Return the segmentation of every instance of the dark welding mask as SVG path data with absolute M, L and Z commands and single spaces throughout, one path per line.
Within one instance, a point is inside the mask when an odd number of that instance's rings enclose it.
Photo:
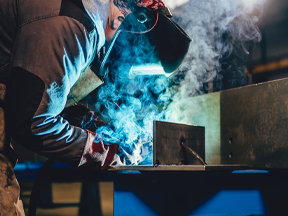
M 172 16 L 168 8 L 163 8 L 153 11 L 143 7 L 139 7 L 131 4 L 129 6 L 132 11 L 124 20 L 116 32 L 107 50 L 99 71 L 100 78 L 108 75 L 109 67 L 113 72 L 113 67 L 130 72 L 128 76 L 147 75 L 157 75 L 162 74 L 169 76 L 179 67 L 187 53 L 192 40 L 182 28 L 174 21 L 170 19 Z

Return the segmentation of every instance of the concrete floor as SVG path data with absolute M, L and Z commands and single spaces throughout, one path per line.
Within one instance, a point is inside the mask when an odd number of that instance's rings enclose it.
M 79 203 L 80 199 L 81 189 L 82 183 L 52 183 L 52 197 L 53 203 Z M 103 216 L 113 216 L 113 182 L 100 182 L 99 185 L 100 193 L 101 207 Z M 78 216 L 79 207 L 63 207 L 57 208 L 45 209 L 37 208 L 37 216 Z M 30 187 L 26 185 L 22 187 L 22 198 L 25 209 L 25 213 L 27 214 L 28 210 L 29 198 L 31 191 Z

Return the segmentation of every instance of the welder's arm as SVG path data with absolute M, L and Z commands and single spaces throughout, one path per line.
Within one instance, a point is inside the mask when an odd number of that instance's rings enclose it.
M 91 47 L 95 46 L 97 38 L 96 31 L 93 39 L 91 33 L 89 36 L 84 27 L 78 21 L 65 17 L 56 17 L 30 23 L 20 28 L 17 40 L 13 51 L 12 68 L 10 76 L 10 88 L 9 97 L 10 111 L 9 120 L 12 137 L 20 144 L 42 155 L 60 162 L 79 165 L 80 161 L 84 166 L 83 157 L 84 150 L 89 151 L 88 147 L 94 146 L 93 133 L 71 125 L 64 118 L 59 115 L 65 107 L 66 99 L 70 89 L 78 78 L 81 72 L 88 64 L 94 53 Z
M 112 165 L 115 165 L 115 163 L 120 162 L 119 151 L 119 145 L 116 143 L 106 143 L 105 145 L 99 134 L 92 132 L 103 126 L 109 126 L 95 115 L 94 112 L 82 104 L 78 104 L 69 107 L 65 109 L 60 115 L 65 118 L 72 125 L 88 130 L 88 138 L 92 141 L 88 141 L 85 147 L 82 158 L 79 165 L 83 168 L 94 169 L 106 169 Z

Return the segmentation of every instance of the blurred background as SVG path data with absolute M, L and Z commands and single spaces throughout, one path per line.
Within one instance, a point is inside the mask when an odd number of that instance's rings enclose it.
M 252 18 L 243 22 L 243 14 L 235 17 L 220 32 L 222 20 L 227 18 L 224 11 L 229 11 L 228 5 L 218 3 L 219 10 L 225 8 L 221 14 L 211 0 L 163 0 L 175 16 L 172 18 L 178 21 L 193 39 L 191 46 L 191 52 L 183 66 L 175 76 L 175 80 L 183 80 L 189 70 L 195 66 L 190 62 L 196 62 L 200 59 L 208 64 L 207 68 L 211 67 L 211 71 L 204 68 L 204 72 L 200 74 L 195 69 L 193 73 L 200 84 L 195 91 L 202 94 L 234 88 L 288 77 L 288 0 L 268 0 L 264 1 L 252 0 L 231 0 L 231 2 L 244 1 L 247 5 L 251 4 L 251 10 L 247 14 Z M 60 175 L 69 176 L 73 172 L 71 167 L 58 165 L 58 171 L 53 178 L 48 178 L 43 185 L 39 199 L 39 207 L 36 215 L 70 215 L 92 215 L 83 209 L 91 208 L 86 203 L 93 206 L 94 215 L 100 215 L 109 216 L 113 215 L 113 181 L 106 177 L 102 179 L 81 181 L 79 177 L 68 181 Z M 16 152 L 19 157 L 19 162 L 15 169 L 16 175 L 21 187 L 21 194 L 26 212 L 32 187 L 37 174 L 46 159 L 34 153 L 30 152 L 13 142 Z M 243 38 L 246 32 L 254 32 L 250 39 Z M 252 26 L 245 25 L 250 21 L 255 22 Z M 262 36 L 257 35 L 257 25 Z M 202 45 L 201 37 L 208 46 Z M 208 54 L 205 49 L 215 51 Z M 192 28 L 197 25 L 204 28 Z M 238 44 L 238 39 L 245 41 Z M 228 50 L 230 45 L 234 49 Z M 243 23 L 238 26 L 238 21 Z M 199 35 L 193 35 L 196 31 Z M 234 36 L 235 32 L 240 34 Z
M 284 0 L 268 0 L 265 2 L 263 15 L 259 22 L 259 26 L 262 36 L 262 40 L 258 43 L 253 44 L 251 47 L 250 54 L 248 57 L 248 61 L 246 66 L 248 79 L 248 83 L 246 84 L 251 84 L 269 81 L 273 80 L 287 77 L 288 57 L 288 31 L 287 27 L 288 21 L 288 2 Z
M 215 69 L 213 77 L 207 82 L 214 83 L 214 87 L 204 91 L 205 93 L 214 91 L 217 91 L 279 79 L 287 77 L 288 57 L 288 32 L 287 28 L 288 16 L 288 2 L 284 0 L 238 0 L 234 1 L 229 5 L 222 1 L 212 2 L 214 1 L 202 1 L 203 5 L 194 0 L 166 0 L 165 3 L 171 8 L 176 20 L 181 23 L 184 29 L 187 30 L 193 41 L 191 45 L 191 49 L 200 42 L 198 38 L 199 33 L 190 27 L 188 23 L 192 25 L 203 25 L 207 33 L 200 36 L 211 36 L 204 39 L 210 48 L 218 55 L 216 58 L 220 65 L 220 69 Z M 221 25 L 225 19 L 230 23 L 225 26 Z M 232 7 L 240 2 L 240 5 L 245 5 L 244 9 L 238 6 Z M 198 19 L 197 15 L 204 17 L 200 19 L 201 23 L 194 21 Z M 233 50 L 228 51 L 224 49 L 231 45 Z M 209 60 L 215 58 L 215 56 L 206 58 Z M 233 16 L 229 13 L 239 13 Z M 229 21 L 229 16 L 235 19 Z M 261 35 L 257 35 L 258 29 Z M 209 13 L 211 16 L 204 16 Z M 190 62 L 195 61 L 195 57 Z M 245 74 L 245 79 L 241 74 Z M 239 40 L 241 43 L 239 49 Z M 202 50 L 196 50 L 200 53 Z M 213 62 L 214 67 L 217 64 Z M 235 71 L 240 72 L 237 75 Z M 201 31 L 198 27 L 196 30 Z M 245 21 L 244 15 L 247 19 Z

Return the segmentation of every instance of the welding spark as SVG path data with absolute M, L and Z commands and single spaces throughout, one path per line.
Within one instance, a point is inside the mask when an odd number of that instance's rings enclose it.
M 136 166 L 143 161 L 144 161 L 144 159 L 141 155 L 142 144 L 141 146 L 141 144 L 135 145 L 134 143 L 134 148 L 133 153 L 132 155 L 128 154 L 122 147 L 122 150 L 125 154 L 127 157 L 127 158 L 131 163 L 131 165 L 136 165 Z
M 139 139 L 137 144 L 134 144 L 134 149 L 131 155 L 122 148 L 121 149 L 124 153 L 127 158 L 128 161 L 130 161 L 131 165 L 135 165 L 136 166 L 138 165 L 145 160 L 145 156 L 142 155 L 144 154 L 145 155 L 145 149 L 144 145 L 147 144 L 152 143 L 152 140 L 148 142 L 141 142 L 141 139 Z M 117 162 L 117 166 L 126 165 L 126 162 L 125 157 L 123 162 L 121 161 Z

